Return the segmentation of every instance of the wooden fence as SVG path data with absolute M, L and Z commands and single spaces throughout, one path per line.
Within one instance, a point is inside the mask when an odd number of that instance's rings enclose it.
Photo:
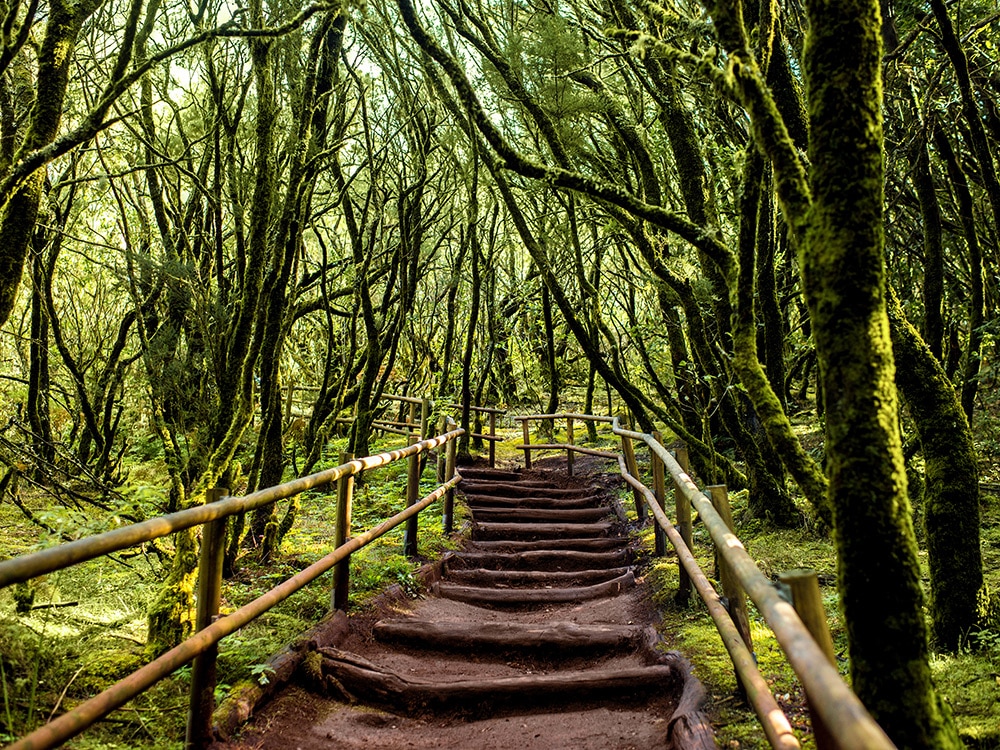
M 350 555 L 405 522 L 404 553 L 415 557 L 417 549 L 417 514 L 443 497 L 445 530 L 451 531 L 453 490 L 462 477 L 455 472 L 455 440 L 465 433 L 449 419 L 447 432 L 424 440 L 415 434 L 407 447 L 357 459 L 345 454 L 339 466 L 241 497 L 230 497 L 224 489 L 209 490 L 206 504 L 0 562 L 0 588 L 14 584 L 187 529 L 203 526 L 198 588 L 196 634 L 96 696 L 8 746 L 8 750 L 40 750 L 61 744 L 194 659 L 186 747 L 201 748 L 211 744 L 211 716 L 214 704 L 216 644 L 329 570 L 335 568 L 331 607 L 345 609 L 348 595 Z M 222 577 L 222 555 L 225 544 L 225 527 L 227 518 L 337 481 L 338 493 L 334 548 L 329 554 L 248 604 L 223 617 L 218 617 Z M 354 476 L 401 459 L 409 460 L 405 510 L 351 539 L 350 535 L 350 510 Z M 445 479 L 432 493 L 418 499 L 420 454 L 446 446 Z
M 680 597 L 687 597 L 691 584 L 705 603 L 735 666 L 738 680 L 772 747 L 787 750 L 800 747 L 789 723 L 755 664 L 744 598 L 748 594 L 771 629 L 806 692 L 818 750 L 885 750 L 895 747 L 838 673 L 815 573 L 808 571 L 792 571 L 781 577 L 792 593 L 791 603 L 759 569 L 735 535 L 725 486 L 708 487 L 711 499 L 697 488 L 688 473 L 686 449 L 679 449 L 676 456 L 663 446 L 659 435 L 632 431 L 615 417 L 559 413 L 517 417 L 522 423 L 524 442 L 517 447 L 525 452 L 526 467 L 531 468 L 531 451 L 565 450 L 570 471 L 574 452 L 617 459 L 622 476 L 633 491 L 638 517 L 644 520 L 648 509 L 657 524 L 656 554 L 664 554 L 666 537 L 677 551 L 680 569 Z M 722 596 L 716 591 L 690 551 L 692 544 L 692 507 L 711 534 L 720 562 Z M 621 454 L 573 445 L 573 423 L 586 420 L 609 423 L 621 442 Z M 551 421 L 566 419 L 567 443 L 530 443 L 530 421 Z M 633 441 L 643 442 L 649 449 L 653 490 L 640 481 Z M 674 486 L 676 525 L 669 520 L 664 510 L 667 473 Z

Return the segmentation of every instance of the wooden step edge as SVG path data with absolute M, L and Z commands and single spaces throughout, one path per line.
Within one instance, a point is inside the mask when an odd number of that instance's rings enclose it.
M 541 702 L 579 700 L 600 696 L 602 703 L 621 700 L 629 697 L 680 689 L 685 679 L 683 671 L 671 664 L 664 664 L 616 669 L 577 670 L 478 680 L 414 680 L 378 666 L 355 655 L 333 649 L 322 649 L 322 673 L 336 690 L 346 692 L 353 698 L 404 709 L 411 713 L 446 708 L 452 711 L 465 709 L 480 713 L 491 713 L 511 704 L 537 704 Z
M 558 653 L 562 655 L 579 651 L 590 654 L 637 649 L 648 638 L 643 627 L 619 625 L 582 625 L 574 622 L 564 621 L 537 624 L 517 623 L 492 623 L 453 621 L 430 621 L 408 618 L 403 620 L 378 621 L 373 628 L 373 636 L 380 642 L 446 651 L 505 651 Z
M 564 487 L 555 485 L 551 483 L 540 483 L 525 481 L 505 483 L 501 482 L 477 481 L 463 477 L 459 485 L 460 491 L 484 494 L 496 494 L 522 496 L 559 497 L 571 497 L 583 494 L 598 494 L 601 490 L 587 485 L 581 485 L 574 487 Z
M 620 577 L 630 570 L 627 566 L 621 567 L 567 571 L 524 570 L 520 571 L 498 570 L 483 568 L 475 568 L 455 569 L 448 572 L 448 584 L 454 583 L 473 584 L 481 582 L 485 585 L 495 585 L 509 582 L 513 584 L 540 585 L 562 581 L 577 581 L 581 583 L 602 582 Z
M 473 541 L 479 535 L 494 539 L 499 536 L 507 535 L 514 537 L 525 535 L 570 536 L 580 537 L 597 536 L 607 536 L 611 533 L 613 526 L 610 522 L 576 523 L 527 523 L 477 522 L 473 521 Z
M 515 605 L 570 603 L 614 596 L 633 587 L 635 583 L 634 575 L 630 569 L 627 573 L 612 580 L 588 586 L 548 588 L 491 589 L 438 582 L 431 587 L 431 593 L 440 597 L 472 604 Z
M 511 553 L 497 552 L 469 552 L 457 553 L 448 559 L 445 570 L 464 569 L 471 567 L 489 567 L 502 570 L 514 570 L 537 569 L 545 565 L 560 565 L 565 570 L 578 565 L 577 570 L 597 568 L 602 566 L 617 567 L 629 564 L 631 557 L 628 549 L 597 552 L 570 550 L 558 550 L 538 549 Z
M 547 521 L 569 523 L 594 523 L 615 514 L 608 504 L 592 508 L 484 508 L 480 506 L 472 506 L 472 517 L 477 523 L 502 521 L 507 520 L 512 523 L 543 523 Z
M 578 497 L 556 498 L 522 497 L 511 497 L 462 493 L 466 502 L 472 508 L 488 507 L 505 508 L 564 508 L 568 509 L 600 507 L 606 505 L 608 501 L 606 495 L 582 495 Z
M 518 553 L 531 551 L 550 552 L 564 551 L 573 552 L 582 552 L 599 554 L 617 552 L 628 548 L 629 540 L 623 537 L 615 537 L 598 537 L 566 538 L 528 541 L 520 540 L 478 540 L 470 545 L 465 552 L 472 554 L 482 553 L 491 554 L 504 554 L 493 550 L 502 550 L 506 549 L 511 553 Z

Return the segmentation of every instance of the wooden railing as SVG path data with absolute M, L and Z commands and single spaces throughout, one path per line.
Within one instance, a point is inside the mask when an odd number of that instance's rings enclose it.
M 488 433 L 474 432 L 470 433 L 470 437 L 488 441 L 488 460 L 490 468 L 495 468 L 496 464 L 496 443 L 504 441 L 504 438 L 496 434 L 497 418 L 506 414 L 506 410 L 496 408 L 477 406 L 470 406 L 470 410 L 474 413 L 487 415 L 488 419 Z M 448 408 L 454 411 L 459 411 L 463 408 L 461 404 L 453 404 L 448 404 Z
M 700 491 L 689 476 L 685 449 L 678 450 L 676 457 L 663 446 L 659 435 L 633 431 L 621 425 L 619 418 L 572 414 L 518 416 L 523 426 L 526 464 L 529 468 L 531 450 L 566 450 L 568 461 L 573 453 L 590 453 L 618 460 L 620 473 L 633 491 L 639 518 L 644 520 L 647 508 L 657 523 L 657 555 L 664 552 L 661 534 L 669 539 L 677 552 L 681 575 L 681 596 L 686 598 L 691 584 L 705 603 L 732 660 L 741 685 L 772 747 L 787 750 L 800 747 L 789 723 L 755 664 L 747 621 L 745 599 L 747 593 L 771 629 L 806 692 L 817 746 L 820 750 L 887 750 L 895 747 L 838 673 L 815 573 L 795 570 L 781 578 L 791 591 L 791 602 L 763 575 L 734 532 L 725 486 L 709 487 L 712 500 Z M 714 588 L 692 554 L 691 513 L 692 506 L 708 530 L 718 553 L 724 600 Z M 588 449 L 573 444 L 572 422 L 583 420 L 609 422 L 621 442 L 621 453 Z M 567 419 L 567 443 L 530 445 L 529 421 Z M 650 490 L 640 479 L 632 441 L 640 441 L 648 447 L 654 490 Z M 673 480 L 677 525 L 671 523 L 664 510 L 666 473 Z
M 408 414 L 404 417 L 402 409 L 398 419 L 375 419 L 372 423 L 372 428 L 385 433 L 396 434 L 406 436 L 415 431 L 424 437 L 429 434 L 430 426 L 428 422 L 433 403 L 429 397 L 420 398 L 390 394 L 382 394 L 382 401 L 392 401 L 401 404 L 403 409 L 408 408 Z M 341 417 L 336 419 L 337 424 L 350 424 L 354 422 L 354 417 Z
M 516 420 L 521 422 L 522 429 L 523 443 L 515 447 L 524 451 L 525 468 L 531 469 L 532 465 L 531 451 L 565 450 L 567 454 L 567 471 L 569 475 L 573 475 L 575 453 L 614 459 L 619 454 L 577 445 L 574 442 L 574 431 L 575 421 L 612 424 L 614 418 L 601 416 L 572 413 L 540 414 L 517 416 Z M 544 421 L 549 422 L 551 427 L 556 421 L 566 419 L 566 427 L 567 443 L 531 443 L 529 423 L 533 421 Z
M 418 432 L 422 436 L 428 435 L 430 427 L 428 420 L 433 409 L 433 401 L 428 397 L 420 398 L 383 393 L 382 400 L 393 401 L 409 406 L 407 419 L 400 418 L 396 420 L 377 419 L 372 422 L 373 429 L 392 434 L 407 435 L 414 431 Z M 496 466 L 496 453 L 495 444 L 505 439 L 496 434 L 497 418 L 506 414 L 506 410 L 491 407 L 471 406 L 470 410 L 474 413 L 488 415 L 488 433 L 471 432 L 470 437 L 488 441 L 488 460 L 491 468 Z M 315 390 L 310 388 L 294 387 L 289 392 L 286 410 L 286 419 L 292 415 L 291 402 L 291 393 L 295 390 Z M 351 424 L 355 419 L 347 417 L 336 418 L 337 424 Z M 449 403 L 446 407 L 454 412 L 463 408 L 460 404 Z
M 345 454 L 339 466 L 241 497 L 229 497 L 224 489 L 210 490 L 205 504 L 9 560 L 0 562 L 0 588 L 14 584 L 187 529 L 203 526 L 198 588 L 196 634 L 101 693 L 10 745 L 7 750 L 37 750 L 54 747 L 69 739 L 194 659 L 186 747 L 206 747 L 211 741 L 211 715 L 214 703 L 216 644 L 335 566 L 332 608 L 345 609 L 348 595 L 350 555 L 399 525 L 407 523 L 403 552 L 415 557 L 417 548 L 417 514 L 444 496 L 444 525 L 450 531 L 454 488 L 460 480 L 455 468 L 455 439 L 465 433 L 449 419 L 449 432 L 422 441 L 415 434 L 405 448 L 357 459 Z M 339 483 L 334 549 L 324 557 L 255 600 L 225 616 L 218 617 L 226 520 L 234 514 L 245 512 L 332 482 Z M 409 460 L 405 510 L 351 539 L 350 535 L 350 510 L 354 476 L 404 458 Z M 447 445 L 445 481 L 425 497 L 418 499 L 420 454 Z

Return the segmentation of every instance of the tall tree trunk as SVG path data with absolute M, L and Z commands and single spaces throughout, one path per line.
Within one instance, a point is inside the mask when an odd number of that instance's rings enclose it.
M 819 0 L 806 1 L 810 27 L 803 60 L 810 112 L 810 150 L 812 203 L 807 215 L 792 218 L 805 222 L 800 260 L 825 394 L 828 469 L 839 564 L 839 584 L 849 640 L 852 686 L 897 746 L 909 748 L 961 748 L 961 741 L 932 684 L 917 551 L 906 488 L 886 301 L 883 224 L 883 146 L 881 112 L 881 31 L 877 0 L 847 0 L 835 4 Z
M 49 366 L 49 325 L 48 314 L 44 298 L 48 291 L 48 284 L 44 281 L 45 265 L 42 256 L 42 249 L 36 246 L 32 252 L 31 267 L 32 284 L 27 412 L 28 422 L 31 428 L 34 450 L 42 464 L 35 467 L 35 480 L 42 481 L 49 465 L 53 463 L 55 456 L 52 438 L 49 405 L 50 373 Z
M 969 256 L 969 269 L 971 285 L 968 309 L 969 327 L 961 391 L 961 402 L 968 424 L 972 426 L 976 395 L 978 390 L 985 314 L 984 274 L 983 259 L 975 217 L 973 199 L 965 173 L 958 160 L 947 135 L 942 127 L 936 126 L 934 136 L 937 150 L 946 164 L 950 183 L 955 195 Z
M 765 178 L 765 187 L 762 193 L 758 234 L 756 281 L 761 323 L 758 339 L 764 367 L 772 389 L 783 410 L 787 411 L 784 386 L 785 376 L 784 330 L 785 324 L 779 301 L 775 268 L 775 259 L 779 234 L 784 232 L 784 225 L 775 227 L 775 220 L 772 182 L 768 173 Z
M 59 132 L 77 37 L 85 20 L 96 10 L 100 2 L 89 0 L 76 4 L 53 0 L 49 5 L 43 36 L 37 52 L 36 66 L 35 99 L 29 115 L 24 141 L 14 156 L 15 160 L 51 143 Z M 39 208 L 45 192 L 46 169 L 43 165 L 26 177 L 11 195 L 0 196 L 0 203 L 3 207 L 0 216 L 0 325 L 6 322 L 14 307 L 23 269 L 32 240 Z
M 980 543 L 979 468 L 972 433 L 951 383 L 938 360 L 906 318 L 893 292 L 888 303 L 893 347 L 897 361 L 896 380 L 917 430 L 926 467 L 925 518 L 931 585 L 931 608 L 936 645 L 942 650 L 955 651 L 967 635 L 979 626 L 983 576 Z
M 462 268 L 468 243 L 460 243 L 459 249 L 454 259 L 446 299 L 446 315 L 441 377 L 438 388 L 438 399 L 445 399 L 452 393 L 451 374 L 453 365 L 457 310 Z
M 961 96 L 963 117 L 967 126 L 973 154 L 979 167 L 980 175 L 992 213 L 994 231 L 1000 233 L 1000 181 L 998 177 L 990 142 L 983 124 L 970 75 L 968 59 L 955 30 L 943 0 L 930 0 L 931 8 L 941 32 L 941 42 L 952 64 Z M 993 260 L 1000 261 L 1000 257 Z
M 478 149 L 474 144 L 473 169 L 469 198 L 467 233 L 466 242 L 470 243 L 471 293 L 469 318 L 463 357 L 463 368 L 461 382 L 461 410 L 460 425 L 466 432 L 460 438 L 457 450 L 463 461 L 471 460 L 470 447 L 472 385 L 471 387 L 472 367 L 476 341 L 476 329 L 478 325 L 481 294 L 481 255 L 478 231 L 479 202 L 478 202 L 480 159 Z
M 742 189 L 739 247 L 740 251 L 739 276 L 734 288 L 733 345 L 733 366 L 750 395 L 760 417 L 765 420 L 787 420 L 784 410 L 758 358 L 755 308 L 756 246 L 759 238 L 758 225 L 761 202 L 760 197 L 763 178 L 763 160 L 754 146 L 747 156 Z M 800 522 L 800 514 L 786 491 L 781 463 L 765 436 L 761 434 L 764 444 L 760 445 L 751 433 L 743 439 L 751 484 L 750 509 L 755 517 L 768 519 L 780 526 L 791 526 Z M 828 505 L 822 505 L 816 509 L 827 526 L 833 522 Z
M 549 382 L 549 393 L 545 413 L 553 414 L 558 411 L 560 382 L 556 353 L 555 332 L 551 299 L 548 289 L 543 283 L 541 292 L 541 296 L 545 341 L 545 369 Z M 547 429 L 550 437 L 552 432 L 552 422 L 546 422 L 543 429 Z
M 942 360 L 944 332 L 943 306 L 944 292 L 944 256 L 942 240 L 942 224 L 941 213 L 930 168 L 929 153 L 922 136 L 915 147 L 916 152 L 913 159 L 913 179 L 915 183 L 923 222 L 923 234 L 924 252 L 922 265 L 924 274 L 923 285 L 924 318 L 922 330 L 922 337 L 936 359 Z

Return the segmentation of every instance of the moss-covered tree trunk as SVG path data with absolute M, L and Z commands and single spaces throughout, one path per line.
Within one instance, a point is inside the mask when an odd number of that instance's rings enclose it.
M 43 261 L 41 248 L 36 245 L 31 260 L 32 293 L 31 302 L 29 378 L 27 400 L 27 418 L 32 431 L 32 440 L 36 454 L 43 464 L 50 464 L 55 458 L 49 410 L 50 384 L 49 355 L 49 323 L 47 309 L 44 298 L 50 286 L 44 280 L 45 265 Z M 46 470 L 43 466 L 36 466 L 34 479 L 41 480 Z
M 747 158 L 742 188 L 739 245 L 739 273 L 733 296 L 733 366 L 750 395 L 758 413 L 764 420 L 787 419 L 781 403 L 769 381 L 757 353 L 757 327 L 754 302 L 756 267 L 755 262 L 763 169 L 763 160 L 752 145 Z M 791 526 L 800 521 L 800 515 L 784 487 L 782 465 L 776 456 L 765 462 L 765 454 L 758 458 L 759 468 L 748 457 L 748 474 L 751 478 L 750 510 L 756 517 L 768 519 L 779 526 Z M 766 488 L 753 478 L 762 471 L 773 477 L 773 487 Z M 828 505 L 822 505 L 816 509 L 826 525 L 833 523 Z M 767 450 L 771 448 L 762 434 Z
M 49 3 L 44 33 L 37 51 L 35 94 L 23 142 L 14 157 L 14 161 L 51 143 L 59 132 L 77 37 L 85 20 L 100 4 L 95 0 L 89 0 L 76 4 L 55 0 Z M 14 307 L 22 273 L 35 229 L 35 223 L 45 190 L 46 168 L 42 167 L 33 172 L 10 194 L 0 196 L 2 211 L 0 215 L 0 324 L 6 322 Z M 16 13 L 9 19 L 13 24 Z
M 478 194 L 479 190 L 480 160 L 478 153 L 474 146 L 473 159 L 473 166 L 467 211 L 468 217 L 465 242 L 469 243 L 471 276 L 470 293 L 470 310 L 462 361 L 462 371 L 460 388 L 461 406 L 460 426 L 466 432 L 459 438 L 458 453 L 462 462 L 471 461 L 471 421 L 472 389 L 471 384 L 473 360 L 477 338 L 476 331 L 479 320 L 479 311 L 481 296 L 481 283 L 482 260 L 478 233 L 479 209 Z
M 979 623 L 983 579 L 980 543 L 979 470 L 972 433 L 951 383 L 938 360 L 905 317 L 897 299 L 892 295 L 889 307 L 892 341 L 898 364 L 896 380 L 917 430 L 925 463 L 925 521 L 930 573 L 933 632 L 938 649 L 954 650 Z
M 978 390 L 985 317 L 985 290 L 983 257 L 974 209 L 973 199 L 966 175 L 943 128 L 936 126 L 934 136 L 936 148 L 946 165 L 951 187 L 954 193 L 969 255 L 970 294 L 968 309 L 968 343 L 966 349 L 961 395 L 962 407 L 968 422 L 972 425 L 976 397 Z
M 924 305 L 924 318 L 922 330 L 922 337 L 936 358 L 941 361 L 945 328 L 943 314 L 944 288 L 945 275 L 944 268 L 944 253 L 942 239 L 942 217 L 930 168 L 930 160 L 926 144 L 922 137 L 914 147 L 912 178 L 915 184 L 919 202 L 923 227 L 923 241 L 924 245 L 923 268 L 924 273 L 922 294 Z
M 800 260 L 826 398 L 828 475 L 834 511 L 841 597 L 848 632 L 853 688 L 896 744 L 905 748 L 958 748 L 962 745 L 931 681 L 917 550 L 910 515 L 894 382 L 895 369 L 886 308 L 883 221 L 883 161 L 880 16 L 876 0 L 810 0 L 806 4 L 811 28 L 803 58 L 809 105 L 812 204 L 804 219 Z

